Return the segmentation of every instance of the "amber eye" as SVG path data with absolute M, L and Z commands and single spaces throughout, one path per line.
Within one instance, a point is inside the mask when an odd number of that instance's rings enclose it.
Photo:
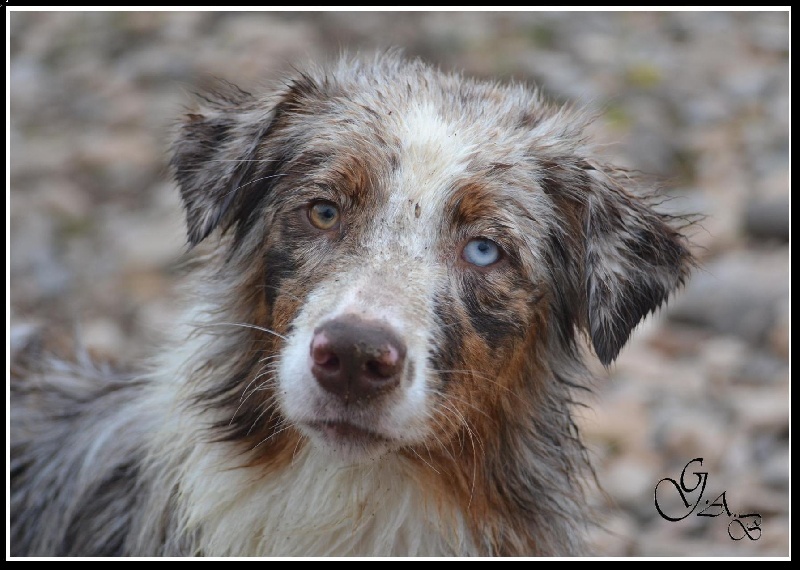
M 340 215 L 338 207 L 331 202 L 325 201 L 318 201 L 311 204 L 308 211 L 308 216 L 311 223 L 317 228 L 323 230 L 328 230 L 332 229 L 339 223 Z

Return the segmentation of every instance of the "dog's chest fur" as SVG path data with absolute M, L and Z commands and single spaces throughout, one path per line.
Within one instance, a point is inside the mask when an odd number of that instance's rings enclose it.
M 220 456 L 209 450 L 199 450 L 198 464 L 214 475 L 191 481 L 185 490 L 189 505 L 188 520 L 200 523 L 206 555 L 229 556 L 398 556 L 475 554 L 459 513 L 436 503 L 434 499 L 413 476 L 402 458 L 385 458 L 368 465 L 343 466 L 334 458 L 307 447 L 297 455 L 291 465 L 265 478 L 249 468 L 225 471 L 215 459 Z

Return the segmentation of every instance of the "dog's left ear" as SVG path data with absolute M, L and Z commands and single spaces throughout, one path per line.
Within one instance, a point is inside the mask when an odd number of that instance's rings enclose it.
M 693 264 L 685 237 L 671 225 L 673 218 L 656 212 L 642 197 L 627 190 L 625 185 L 631 183 L 624 173 L 587 164 L 583 171 L 590 182 L 585 204 L 585 252 L 584 265 L 586 304 L 588 312 L 588 329 L 596 353 L 601 362 L 607 366 L 615 359 L 636 325 L 647 315 L 661 306 L 671 292 L 684 282 Z

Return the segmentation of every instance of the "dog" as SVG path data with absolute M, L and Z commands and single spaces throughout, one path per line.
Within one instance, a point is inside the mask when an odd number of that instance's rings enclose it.
M 583 554 L 590 517 L 583 492 L 593 475 L 572 412 L 592 382 L 584 362 L 586 345 L 606 367 L 615 359 L 636 325 L 686 280 L 694 263 L 681 220 L 657 211 L 651 193 L 630 173 L 602 162 L 584 139 L 589 116 L 578 110 L 549 103 L 533 88 L 474 80 L 389 52 L 372 57 L 344 56 L 326 66 L 298 71 L 267 94 L 252 94 L 225 83 L 199 98 L 180 121 L 171 160 L 198 266 L 188 277 L 186 311 L 147 370 L 122 374 L 81 354 L 70 362 L 27 351 L 15 360 L 11 383 L 11 552 L 18 556 L 534 556 Z

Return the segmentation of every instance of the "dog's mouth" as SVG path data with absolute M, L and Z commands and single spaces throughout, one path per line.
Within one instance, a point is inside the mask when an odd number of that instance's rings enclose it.
M 344 445 L 362 447 L 369 447 L 389 444 L 392 440 L 388 437 L 376 432 L 345 421 L 314 421 L 306 424 L 309 428 L 322 437 L 325 442 L 331 444 Z

